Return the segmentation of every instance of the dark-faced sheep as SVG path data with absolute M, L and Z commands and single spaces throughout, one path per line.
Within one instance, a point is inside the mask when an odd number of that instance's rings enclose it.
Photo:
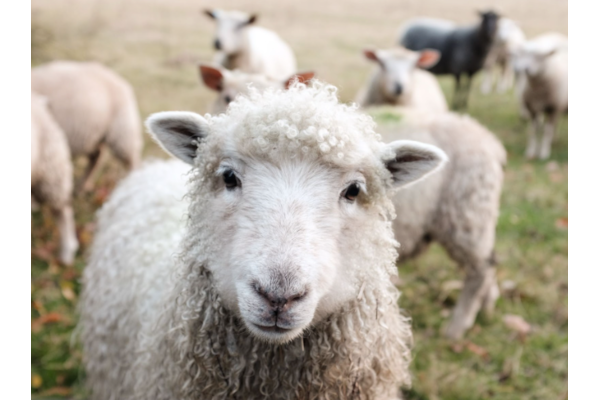
M 437 75 L 442 74 L 453 74 L 456 83 L 452 105 L 454 109 L 466 108 L 473 75 L 482 69 L 495 37 L 499 15 L 492 11 L 480 13 L 481 21 L 474 26 L 462 27 L 457 27 L 449 21 L 425 18 L 412 20 L 406 23 L 401 29 L 399 37 L 399 44 L 409 49 L 417 51 L 428 49 L 438 50 L 441 54 L 440 61 L 427 70 Z M 461 83 L 462 75 L 466 75 L 466 83 Z

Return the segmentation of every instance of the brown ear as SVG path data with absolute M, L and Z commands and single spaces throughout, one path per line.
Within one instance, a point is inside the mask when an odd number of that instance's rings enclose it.
M 199 67 L 201 76 L 204 83 L 207 87 L 213 90 L 220 92 L 223 87 L 223 74 L 219 69 L 205 65 L 200 65 Z
M 297 80 L 299 83 L 303 83 L 304 84 L 311 80 L 314 77 L 315 73 L 311 71 L 308 72 L 298 73 L 290 77 L 284 84 L 284 88 L 287 90 L 293 82 Z
M 379 59 L 378 59 L 375 51 L 370 49 L 367 49 L 363 50 L 363 53 L 366 58 L 373 61 L 379 62 Z
M 417 62 L 417 66 L 423 68 L 428 68 L 432 67 L 437 64 L 441 56 L 440 52 L 436 50 L 430 49 L 426 49 L 422 51 L 421 50 L 419 58 Z
M 255 23 L 258 17 L 258 15 L 256 14 L 252 14 L 249 18 L 247 22 L 246 21 L 246 25 L 249 25 Z
M 205 15 L 206 15 L 212 19 L 216 20 L 217 18 L 215 12 L 212 10 L 206 9 L 203 11 Z

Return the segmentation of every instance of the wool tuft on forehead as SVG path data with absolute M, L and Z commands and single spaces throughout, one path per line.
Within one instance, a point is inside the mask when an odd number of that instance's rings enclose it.
M 308 155 L 319 158 L 324 162 L 343 167 L 351 167 L 378 152 L 381 145 L 380 136 L 374 132 L 375 124 L 371 117 L 360 113 L 355 105 L 345 105 L 338 101 L 336 87 L 316 81 L 309 87 L 303 84 L 293 84 L 286 90 L 271 88 L 261 91 L 251 87 L 247 94 L 239 96 L 230 104 L 226 113 L 208 118 L 211 129 L 220 140 L 220 145 L 247 156 L 272 158 L 293 157 Z

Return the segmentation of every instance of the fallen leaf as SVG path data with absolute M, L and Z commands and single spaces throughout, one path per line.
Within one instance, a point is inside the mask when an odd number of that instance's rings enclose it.
M 32 332 L 36 332 L 40 330 L 42 326 L 46 324 L 53 323 L 61 322 L 66 320 L 66 318 L 60 314 L 56 312 L 50 312 L 50 313 L 43 315 L 32 321 L 31 328 Z
M 469 341 L 468 343 L 467 341 L 466 347 L 469 351 L 479 356 L 484 359 L 489 359 L 489 352 L 484 348 L 473 343 Z
M 558 218 L 555 222 L 555 227 L 559 229 L 567 229 L 568 227 L 568 218 L 566 217 L 560 217 L 562 218 Z
M 520 336 L 525 336 L 531 332 L 531 326 L 523 317 L 516 315 L 508 314 L 503 316 L 503 320 L 506 326 L 510 329 L 517 332 Z
M 58 395 L 59 396 L 67 396 L 71 394 L 72 390 L 70 387 L 57 386 L 44 391 L 40 393 L 39 394 L 40 397 L 54 396 Z
M 31 380 L 31 386 L 34 388 L 38 388 L 42 386 L 43 380 L 41 376 L 37 374 L 33 374 Z

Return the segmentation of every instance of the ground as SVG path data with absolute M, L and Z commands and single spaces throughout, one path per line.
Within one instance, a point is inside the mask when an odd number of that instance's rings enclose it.
M 567 197 L 568 157 L 567 118 L 561 120 L 550 162 L 527 162 L 524 157 L 526 123 L 520 119 L 514 93 L 483 95 L 473 89 L 468 112 L 497 135 L 509 151 L 497 235 L 498 274 L 503 290 L 494 316 L 479 319 L 463 341 L 451 343 L 439 335 L 459 292 L 457 285 L 463 274 L 438 246 L 434 246 L 420 258 L 399 266 L 401 305 L 412 318 L 415 341 L 412 366 L 413 387 L 404 391 L 406 399 L 567 399 L 567 338 L 568 322 L 567 299 Z M 240 9 L 257 12 L 261 25 L 277 31 L 295 50 L 300 70 L 316 70 L 318 77 L 338 86 L 341 101 L 351 101 L 367 79 L 371 66 L 361 55 L 361 48 L 394 46 L 397 29 L 407 18 L 425 15 L 469 23 L 476 19 L 475 10 L 493 7 L 520 23 L 528 37 L 553 30 L 567 34 L 567 0 L 446 1 L 440 0 L 306 1 L 300 2 L 265 0 L 256 3 L 248 0 L 222 1 L 93 0 L 85 2 L 32 0 L 32 66 L 54 59 L 96 60 L 105 63 L 127 78 L 135 88 L 142 118 L 162 110 L 189 110 L 205 113 L 216 95 L 199 84 L 197 62 L 210 62 L 213 23 L 200 12 L 204 8 Z M 92 192 L 78 194 L 74 202 L 81 248 L 73 267 L 60 266 L 55 259 L 58 234 L 48 209 L 32 212 L 32 398 L 85 398 L 80 350 L 74 332 L 80 275 L 94 230 L 94 214 L 125 171 L 109 156 Z M 504 320 L 509 316 L 521 316 L 532 328 L 526 334 Z M 388 130 L 399 120 L 394 113 L 378 113 L 375 119 Z M 162 151 L 146 137 L 144 157 L 164 157 Z M 449 99 L 453 82 L 447 77 L 439 79 Z

